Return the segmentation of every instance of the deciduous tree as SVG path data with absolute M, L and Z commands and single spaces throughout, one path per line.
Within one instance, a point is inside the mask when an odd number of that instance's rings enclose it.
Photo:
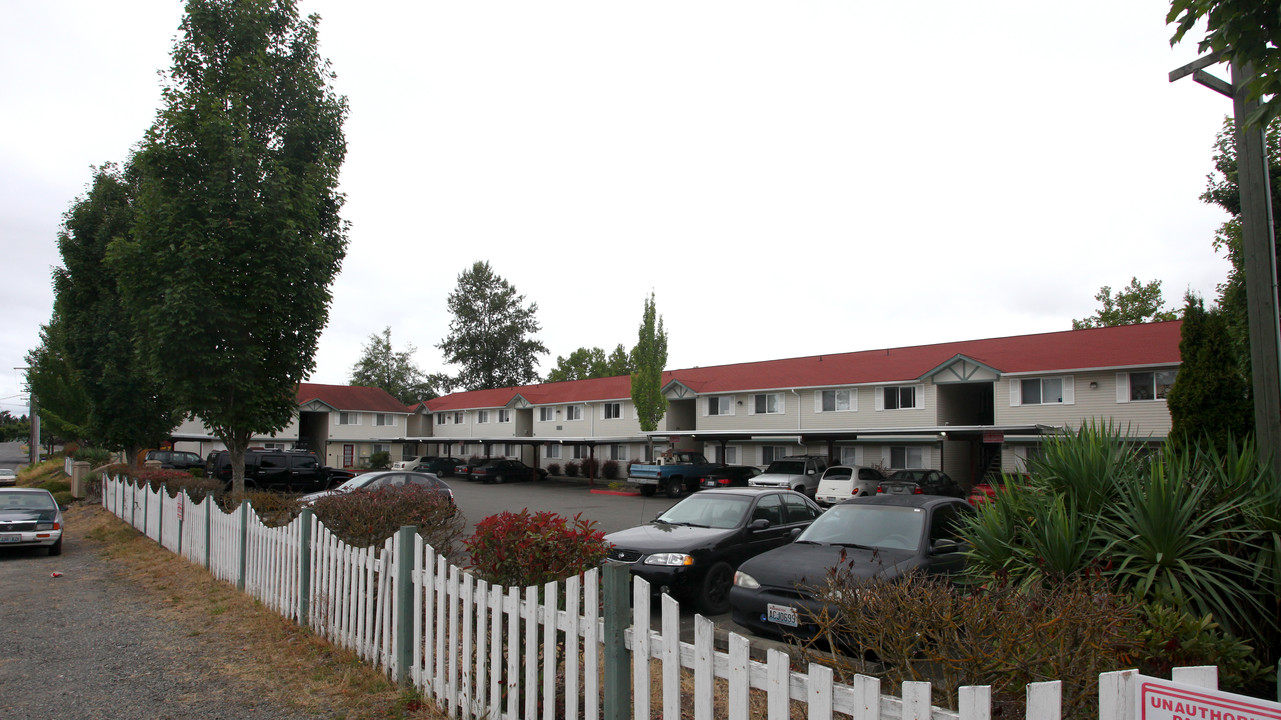
M 346 146 L 342 130 L 347 101 L 332 91 L 330 66 L 318 53 L 318 16 L 300 18 L 294 0 L 189 0 L 174 51 L 163 104 L 135 159 L 140 179 L 134 240 L 113 244 L 113 256 L 126 280 L 126 297 L 141 325 L 145 355 L 182 410 L 197 414 L 229 448 L 235 491 L 243 490 L 243 455 L 251 436 L 283 429 L 296 411 L 296 387 L 314 367 L 315 346 L 327 321 L 331 286 L 346 253 L 346 227 L 339 214 L 344 198 L 336 190 Z
M 41 434 L 67 441 L 87 438 L 90 402 L 80 382 L 80 376 L 66 351 L 65 334 L 56 311 L 49 324 L 41 327 L 39 345 L 28 352 L 25 358 L 27 366 L 26 374 L 27 388 L 36 398 L 37 412 L 41 421 Z
M 469 390 L 490 389 L 538 382 L 538 356 L 549 352 L 535 336 L 540 329 L 536 316 L 537 303 L 525 304 L 525 300 L 508 281 L 494 273 L 488 262 L 476 262 L 472 267 L 459 275 L 455 290 L 448 296 L 447 303 L 452 317 L 448 336 L 436 346 L 443 352 L 448 363 L 460 366 L 461 370 L 453 379 L 452 385 Z
M 1170 41 L 1171 46 L 1183 40 L 1188 32 L 1204 23 L 1206 33 L 1198 43 L 1198 52 L 1222 52 L 1225 60 L 1231 60 L 1241 67 L 1252 66 L 1254 73 L 1247 83 L 1250 97 L 1260 101 L 1260 108 L 1247 119 L 1248 124 L 1265 123 L 1281 115 L 1281 47 L 1281 15 L 1275 2 L 1255 0 L 1172 0 L 1166 21 L 1177 26 Z
M 1103 286 L 1095 296 L 1102 306 L 1092 317 L 1072 321 L 1072 329 L 1079 329 L 1118 326 L 1173 320 L 1178 318 L 1178 312 L 1171 310 L 1162 310 L 1163 300 L 1160 279 L 1142 285 L 1135 276 L 1127 287 L 1117 291 L 1114 297 L 1110 286 Z
M 439 393 L 429 384 L 428 379 L 412 360 L 417 349 L 411 344 L 401 351 L 394 350 L 390 337 L 390 327 L 386 327 L 381 335 L 371 334 L 360 359 L 352 368 L 350 383 L 354 385 L 380 387 L 402 402 L 408 404 L 437 397 Z
M 638 331 L 638 342 L 632 353 L 635 367 L 631 375 L 631 396 L 636 409 L 641 429 L 647 432 L 654 431 L 667 410 L 667 401 L 662 391 L 662 376 L 667 360 L 667 348 L 668 340 L 661 316 L 657 315 L 654 292 L 645 301 L 642 321 Z

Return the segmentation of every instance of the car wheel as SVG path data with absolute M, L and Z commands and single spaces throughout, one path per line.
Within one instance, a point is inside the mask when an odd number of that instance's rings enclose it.
M 645 484 L 639 486 L 640 491 L 641 495 L 646 497 L 655 496 L 657 489 L 657 485 Z
M 735 571 L 726 563 L 720 562 L 712 566 L 705 575 L 700 586 L 698 599 L 696 603 L 701 611 L 706 615 L 718 615 L 729 611 L 729 595 Z
M 666 496 L 669 498 L 676 498 L 680 496 L 684 484 L 682 479 L 678 478 L 671 478 L 666 481 L 665 490 Z
M 61 555 L 62 551 L 62 538 L 61 537 L 52 545 L 48 546 L 48 556 L 56 556 Z

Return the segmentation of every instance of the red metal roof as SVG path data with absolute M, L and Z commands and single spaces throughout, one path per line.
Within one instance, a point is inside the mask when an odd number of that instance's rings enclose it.
M 822 387 L 874 383 L 915 382 L 958 356 L 967 357 L 1002 373 L 1033 373 L 1178 364 L 1181 321 L 1164 322 L 935 344 L 666 371 L 663 375 L 663 386 L 675 379 L 699 394 L 782 388 Z M 630 398 L 630 377 L 615 377 L 456 393 L 426 402 L 431 412 L 504 407 L 517 395 L 536 405 Z
M 409 408 L 381 388 L 375 387 L 302 383 L 298 386 L 297 397 L 299 406 L 316 399 L 339 410 L 393 413 L 411 413 Z

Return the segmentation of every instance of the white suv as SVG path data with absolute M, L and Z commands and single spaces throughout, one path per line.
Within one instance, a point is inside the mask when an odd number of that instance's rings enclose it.
M 780 487 L 802 492 L 811 497 L 815 495 L 818 488 L 820 476 L 827 467 L 827 460 L 819 456 L 800 455 L 783 457 L 772 462 L 763 473 L 748 480 L 748 485 L 754 487 Z
M 394 462 L 390 469 L 399 470 L 411 470 L 419 465 L 435 458 L 433 456 L 417 456 Z

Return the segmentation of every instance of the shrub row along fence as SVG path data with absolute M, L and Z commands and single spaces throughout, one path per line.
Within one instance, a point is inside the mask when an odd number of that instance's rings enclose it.
M 771 720 L 790 718 L 794 710 L 810 718 L 852 717 L 856 720 L 987 720 L 993 715 L 988 687 L 960 688 L 957 712 L 933 707 L 930 683 L 905 682 L 900 697 L 881 694 L 880 679 L 859 675 L 852 685 L 835 684 L 831 669 L 814 663 L 803 673 L 791 671 L 788 654 L 770 649 L 765 664 L 752 660 L 749 639 L 730 633 L 727 653 L 715 650 L 713 622 L 696 615 L 693 645 L 680 640 L 680 606 L 666 594 L 661 598 L 661 631 L 652 630 L 650 588 L 641 579 L 629 585 L 627 568 L 612 565 L 540 587 L 506 588 L 479 581 L 437 554 L 408 526 L 379 546 L 356 549 L 337 538 L 308 510 L 286 527 L 267 528 L 246 502 L 228 514 L 208 498 L 197 502 L 124 479 L 103 477 L 103 506 L 156 542 L 250 594 L 270 608 L 359 655 L 403 685 L 411 684 L 452 716 L 464 718 L 583 718 L 587 720 L 690 716 L 702 720 L 720 716 L 741 720 L 764 713 Z M 1100 719 L 1128 720 L 1137 716 L 1131 691 L 1137 674 L 1127 671 L 1100 676 Z M 1055 720 L 1061 717 L 1060 684 L 1056 680 L 1027 686 L 1026 719 Z M 1180 681 L 1209 687 L 1218 681 L 1213 668 L 1184 670 Z

